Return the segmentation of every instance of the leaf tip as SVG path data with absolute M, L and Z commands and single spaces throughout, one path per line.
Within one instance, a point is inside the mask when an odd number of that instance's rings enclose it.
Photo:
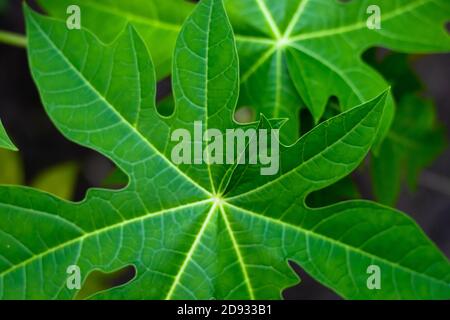
M 30 17 L 34 12 L 30 5 L 26 2 L 28 1 L 23 1 L 22 6 L 25 18 L 26 17 Z

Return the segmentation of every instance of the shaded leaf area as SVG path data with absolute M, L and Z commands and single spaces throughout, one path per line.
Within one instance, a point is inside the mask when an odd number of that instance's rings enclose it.
M 361 195 L 359 191 L 357 186 L 351 178 L 352 177 L 347 177 L 324 189 L 311 193 L 307 199 L 308 206 L 313 207 L 320 207 L 330 205 L 341 201 L 350 200 L 361 198 Z
M 440 155 L 447 145 L 445 138 L 445 131 L 442 126 L 437 125 L 434 104 L 428 101 L 420 99 L 413 95 L 406 95 L 400 101 L 396 117 L 394 121 L 392 129 L 383 143 L 381 147 L 379 155 L 372 159 L 372 178 L 375 197 L 381 202 L 391 205 L 395 205 L 401 190 L 402 182 L 406 181 L 412 190 L 416 188 L 418 176 L 423 169 L 431 165 L 438 155 Z
M 398 105 L 393 125 L 381 147 L 380 152 L 372 157 L 371 166 L 374 195 L 378 201 L 390 205 L 395 205 L 402 188 L 402 182 L 406 181 L 409 187 L 414 190 L 417 184 L 417 180 L 422 170 L 431 165 L 434 161 L 443 151 L 447 145 L 445 128 L 437 119 L 435 106 L 433 102 L 420 96 L 423 86 L 410 66 L 411 58 L 404 54 L 389 53 L 382 61 L 377 63 L 372 55 L 369 59 L 373 65 L 383 73 L 392 86 Z
M 8 5 L 8 0 L 0 0 L 0 14 L 2 14 L 4 12 Z
M 99 152 L 112 160 L 129 178 L 129 184 L 122 190 L 91 189 L 85 200 L 79 203 L 67 202 L 35 190 L 19 187 L 0 187 L 0 297 L 4 299 L 19 298 L 73 299 L 77 293 L 65 287 L 67 266 L 77 264 L 83 272 L 98 270 L 109 274 L 131 264 L 137 269 L 133 282 L 93 295 L 97 299 L 280 299 L 282 289 L 299 282 L 286 261 L 298 263 L 307 273 L 345 298 L 362 299 L 415 299 L 426 298 L 445 299 L 450 297 L 450 263 L 413 221 L 401 212 L 371 202 L 357 201 L 340 203 L 321 208 L 309 208 L 304 201 L 310 193 L 328 187 L 351 173 L 367 155 L 381 126 L 388 93 L 384 92 L 367 102 L 320 124 L 291 146 L 280 145 L 280 171 L 275 176 L 260 176 L 260 166 L 207 164 L 191 165 L 175 165 L 169 156 L 174 144 L 169 137 L 174 128 L 183 128 L 192 133 L 193 121 L 204 121 L 204 128 L 278 128 L 282 122 L 263 118 L 244 127 L 232 120 L 239 90 L 238 62 L 233 34 L 221 0 L 203 0 L 181 30 L 175 49 L 173 75 L 175 110 L 171 117 L 161 117 L 155 106 L 155 82 L 154 69 L 144 42 L 132 27 L 127 27 L 115 41 L 107 46 L 87 31 L 68 32 L 63 23 L 40 16 L 26 9 L 31 69 L 47 113 L 58 128 L 68 139 Z M 368 265 L 377 264 L 382 270 L 383 290 L 369 290 L 366 285 Z
M 37 189 L 45 191 L 63 199 L 69 200 L 73 199 L 74 192 L 77 180 L 78 170 L 79 172 L 78 166 L 74 163 L 63 163 L 47 169 L 37 175 L 31 182 L 30 186 Z
M 101 271 L 97 270 L 92 271 L 86 278 L 83 286 L 77 294 L 75 298 L 77 300 L 81 300 L 89 298 L 91 296 L 100 292 L 125 285 L 131 281 L 136 275 L 136 271 L 134 266 L 127 266 L 116 271 L 109 273 L 105 273 Z
M 70 162 L 53 166 L 41 172 L 30 181 L 29 186 L 52 194 L 60 198 L 69 200 L 73 198 L 75 190 L 79 169 L 77 164 Z M 24 167 L 19 153 L 6 150 L 0 150 L 0 168 L 2 169 L 0 172 L 0 185 L 26 185 Z

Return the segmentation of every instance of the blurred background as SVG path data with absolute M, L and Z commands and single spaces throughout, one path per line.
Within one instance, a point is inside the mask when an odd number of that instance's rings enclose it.
M 114 169 L 113 164 L 98 153 L 79 146 L 65 139 L 55 128 L 45 113 L 29 71 L 25 49 L 0 44 L 0 118 L 11 137 L 20 150 L 20 161 L 23 168 L 23 183 L 35 185 L 36 177 L 49 168 L 62 165 L 67 174 L 66 181 L 74 186 L 65 191 L 73 200 L 82 200 L 87 188 L 102 186 L 105 179 Z M 448 146 L 435 163 L 425 170 L 420 176 L 417 190 L 413 193 L 404 187 L 397 208 L 408 213 L 417 221 L 427 234 L 448 257 L 450 257 L 450 150 Z M 414 69 L 426 87 L 425 96 L 432 99 L 436 104 L 439 121 L 447 128 L 446 135 L 450 141 L 450 54 L 415 57 Z M 292 264 L 293 268 L 298 272 L 302 280 L 302 285 L 287 289 L 284 293 L 285 299 L 340 299 L 333 292 L 322 286 L 309 277 L 298 267 Z M 11 0 L 3 4 L 4 8 L 0 12 L 0 30 L 6 30 L 24 34 L 24 23 L 21 8 L 21 0 Z M 367 173 L 358 173 L 353 176 L 357 183 L 363 198 L 369 199 L 373 198 Z M 165 96 L 170 90 L 170 78 L 158 85 L 159 97 Z M 4 168 L 0 154 L 0 175 Z

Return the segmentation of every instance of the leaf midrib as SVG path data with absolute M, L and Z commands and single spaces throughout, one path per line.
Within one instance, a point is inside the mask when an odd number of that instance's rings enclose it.
M 361 29 L 366 27 L 366 21 L 363 21 L 355 23 L 336 28 L 327 29 L 293 36 L 290 40 L 296 41 L 326 37 L 337 34 L 341 34 Z M 411 3 L 407 5 L 391 11 L 386 14 L 383 14 L 382 21 L 385 22 L 405 13 L 412 10 L 424 5 L 429 2 L 434 2 L 431 0 L 418 0 L 418 1 Z
M 421 273 L 415 270 L 411 269 L 396 262 L 385 259 L 369 252 L 363 250 L 357 247 L 353 247 L 348 244 L 339 241 L 308 229 L 306 229 L 300 226 L 291 224 L 287 222 L 270 217 L 266 215 L 255 212 L 232 204 L 227 202 L 225 205 L 240 211 L 245 214 L 255 217 L 261 220 L 265 220 L 271 223 L 276 224 L 293 229 L 310 236 L 318 238 L 342 247 L 346 250 L 352 251 L 360 254 L 372 259 L 379 260 L 379 261 L 389 265 L 395 269 L 396 267 L 408 273 L 414 274 L 429 280 L 433 282 L 449 286 L 449 283 L 424 273 Z M 363 200 L 358 202 L 364 202 Z
M 209 110 L 208 106 L 209 100 L 209 63 L 210 59 L 209 59 L 211 27 L 212 19 L 212 15 L 213 5 L 211 5 L 209 9 L 208 18 L 208 26 L 206 38 L 205 51 L 205 79 L 204 83 L 205 89 L 205 97 L 204 106 L 206 111 L 204 114 L 205 118 L 204 119 L 206 125 L 206 129 L 209 129 Z M 216 193 L 215 188 L 215 183 L 213 180 L 211 169 L 211 165 L 209 163 L 209 143 L 207 146 L 208 153 L 207 151 L 207 159 L 208 163 L 206 164 L 209 178 L 210 182 L 210 187 L 214 195 Z
M 172 297 L 179 283 L 184 272 L 192 258 L 206 230 L 209 225 L 209 223 L 214 215 L 219 203 L 216 202 L 215 201 L 209 210 L 207 215 L 200 229 L 196 235 L 194 242 L 191 245 L 189 250 L 186 255 L 180 268 L 177 273 L 171 286 L 164 300 L 170 300 Z
M 73 230 L 83 234 L 87 232 L 81 228 L 77 225 L 71 221 L 64 218 L 56 214 L 48 213 L 41 210 L 36 210 L 36 209 L 20 207 L 21 206 L 5 203 L 0 203 L 0 207 L 4 207 L 12 209 L 20 209 L 24 212 L 45 216 L 47 218 L 53 219 L 63 223 L 69 226 L 74 229 Z
M 244 280 L 251 299 L 255 301 L 255 297 L 250 278 L 248 274 L 245 262 L 243 257 L 237 240 L 226 213 L 224 209 L 224 204 L 226 204 L 226 202 L 225 202 L 221 204 L 219 209 L 224 220 L 228 232 L 238 259 L 241 270 L 243 274 Z
M 72 239 L 33 256 L 10 268 L 0 273 L 0 278 L 4 277 L 5 275 L 14 271 L 29 264 L 38 259 L 42 258 L 51 253 L 65 248 L 71 245 L 79 243 L 82 244 L 85 240 L 103 233 L 132 224 L 136 222 L 143 221 L 164 215 L 165 214 L 172 214 L 176 213 L 180 210 L 191 208 L 213 202 L 212 198 L 204 200 L 194 202 L 177 207 L 167 208 L 159 211 L 146 213 L 138 217 L 107 226 L 93 231 L 84 233 L 82 236 L 76 237 Z

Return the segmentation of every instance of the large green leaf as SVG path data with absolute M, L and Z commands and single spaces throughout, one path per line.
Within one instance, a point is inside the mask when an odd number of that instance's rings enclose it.
M 17 151 L 17 149 L 11 140 L 8 136 L 2 124 L 1 119 L 0 121 L 0 148 L 3 148 L 8 150 Z
M 65 286 L 67 266 L 77 264 L 83 272 L 83 280 L 91 270 L 114 271 L 131 264 L 136 267 L 137 275 L 131 283 L 94 295 L 99 299 L 123 298 L 134 299 L 278 299 L 282 289 L 299 281 L 287 264 L 289 259 L 297 262 L 311 275 L 346 298 L 450 298 L 450 264 L 410 218 L 392 209 L 364 201 L 348 202 L 321 208 L 310 208 L 304 204 L 308 193 L 327 187 L 350 173 L 365 157 L 379 128 L 387 93 L 321 124 L 292 146 L 280 146 L 280 172 L 273 176 L 261 176 L 257 165 L 176 165 L 170 161 L 170 134 L 173 129 L 182 128 L 192 131 L 193 121 L 203 121 L 206 128 L 226 129 L 239 127 L 232 117 L 238 94 L 238 64 L 233 34 L 220 0 L 202 0 L 183 27 L 174 54 L 174 94 L 177 108 L 170 118 L 159 116 L 154 105 L 155 81 L 152 64 L 144 44 L 132 27 L 128 27 L 112 44 L 105 46 L 86 31 L 69 32 L 63 24 L 26 10 L 31 68 L 47 112 L 62 133 L 69 139 L 98 151 L 112 160 L 129 178 L 129 184 L 122 190 L 90 190 L 82 203 L 65 202 L 32 189 L 0 186 L 0 297 L 4 299 L 17 298 L 73 298 L 76 293 Z M 369 290 L 366 285 L 368 266 L 374 264 L 381 268 L 382 290 Z M 269 128 L 270 124 L 263 117 L 258 126 Z
M 342 110 L 367 100 L 386 88 L 387 84 L 380 75 L 361 60 L 360 56 L 368 47 L 381 46 L 404 52 L 442 52 L 450 50 L 450 38 L 445 29 L 445 24 L 450 18 L 450 3 L 446 0 L 364 0 L 360 1 L 316 0 L 225 0 L 230 17 L 234 27 L 240 55 L 242 79 L 242 93 L 245 104 L 249 104 L 267 116 L 286 117 L 290 119 L 284 137 L 292 140 L 298 133 L 298 112 L 301 102 L 297 92 L 311 112 L 316 121 L 320 119 L 330 96 L 338 97 Z M 381 29 L 370 30 L 365 24 L 370 15 L 365 12 L 370 5 L 378 5 L 381 10 Z M 390 99 L 379 137 L 383 137 L 387 132 L 393 113 L 393 102 Z
M 115 39 L 118 35 L 128 23 L 132 24 L 136 29 L 147 45 L 151 53 L 155 66 L 158 80 L 168 75 L 171 70 L 171 58 L 176 39 L 182 23 L 195 6 L 184 0 L 129 0 L 125 1 L 109 0 L 37 0 L 52 16 L 62 19 L 68 19 L 67 8 L 72 5 L 79 5 L 81 12 L 81 23 L 83 28 L 91 29 L 101 40 L 108 43 Z

